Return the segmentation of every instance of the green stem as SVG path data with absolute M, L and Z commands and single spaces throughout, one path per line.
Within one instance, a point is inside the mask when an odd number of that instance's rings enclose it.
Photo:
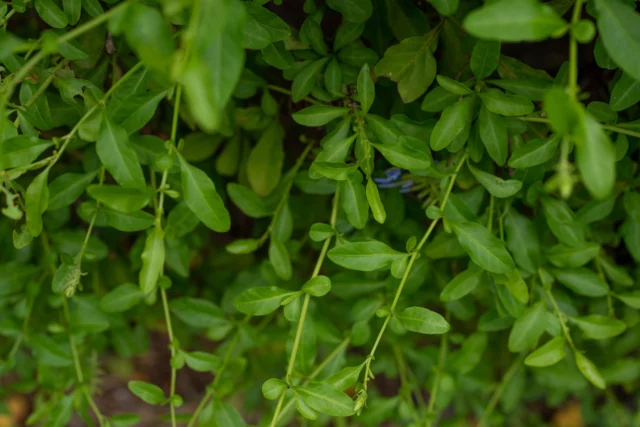
M 100 426 L 104 426 L 104 416 L 101 412 L 90 393 L 85 383 L 78 351 L 71 329 L 71 319 L 68 305 L 67 298 L 63 296 L 62 301 L 64 314 L 68 329 L 68 336 L 74 365 L 78 382 L 88 403 L 91 407 L 97 419 Z
M 76 258 L 76 263 L 81 264 L 87 246 L 92 233 L 99 210 L 100 206 L 100 202 L 98 200 L 96 203 L 96 209 L 90 221 L 83 243 L 79 252 Z M 99 184 L 102 185 L 104 181 L 105 177 L 105 168 L 106 167 L 102 166 L 100 172 Z
M 302 386 L 307 384 L 318 376 L 333 359 L 346 347 L 350 341 L 350 338 L 345 338 L 310 375 L 305 380 L 302 384 Z M 276 422 L 280 420 L 292 407 L 294 403 L 295 399 L 290 399 L 287 403 L 282 409 L 279 416 L 277 418 Z
M 492 233 L 494 211 L 495 199 L 493 195 L 491 195 L 490 198 L 489 210 L 488 215 L 488 223 L 487 227 L 489 232 Z
M 300 314 L 295 337 L 286 373 L 285 380 L 289 386 L 293 385 L 292 380 L 292 376 L 295 364 L 297 353 L 299 347 L 310 298 L 310 294 L 306 292 Z M 310 279 L 312 279 L 318 276 L 332 239 L 328 238 L 324 243 Z M 339 202 L 339 193 L 337 189 L 333 199 L 333 205 L 330 222 L 331 226 L 335 227 L 337 221 L 337 217 Z M 270 426 L 275 427 L 282 407 L 286 390 L 285 390 L 280 397 L 278 404 L 275 411 Z
M 8 85 L 3 91 L 3 95 L 0 99 L 0 112 L 3 112 L 7 104 L 10 100 L 18 83 L 28 74 L 28 72 L 50 53 L 41 50 L 22 66 L 12 77 Z M 70 41 L 79 36 L 89 31 L 105 22 L 112 16 L 128 5 L 128 2 L 125 1 L 99 16 L 84 24 L 73 29 L 57 38 L 57 43 L 62 43 Z
M 291 97 L 292 95 L 292 91 L 288 89 L 275 85 L 267 85 L 267 88 L 276 92 L 278 92 L 287 95 Z M 325 103 L 316 100 L 310 97 L 303 97 L 302 100 L 315 105 L 325 105 Z
M 601 127 L 606 130 L 626 135 L 640 138 L 640 132 L 630 130 L 620 126 L 619 125 L 623 125 L 626 123 L 620 123 L 617 127 L 617 125 L 609 125 L 601 124 Z M 521 120 L 529 122 L 549 124 L 550 122 L 548 119 L 541 117 L 522 116 L 517 118 Z
M 432 390 L 429 397 L 429 401 L 427 411 L 429 418 L 426 424 L 427 427 L 431 427 L 437 419 L 437 415 L 435 412 L 435 406 L 439 389 L 440 381 L 445 366 L 448 350 L 448 332 L 442 335 L 441 340 L 437 367 Z M 449 321 L 450 315 L 447 310 L 446 317 L 447 321 Z
M 370 364 L 374 358 L 376 350 L 380 343 L 383 335 L 394 312 L 413 265 L 423 247 L 438 223 L 439 219 L 432 221 L 429 227 L 419 243 L 413 251 L 391 305 L 389 314 L 385 319 L 373 346 L 371 351 L 367 357 L 365 368 L 365 375 L 363 387 L 366 390 L 368 382 L 371 376 Z M 440 210 L 444 210 L 458 174 L 468 155 L 465 153 L 460 160 L 451 178 L 443 199 Z
M 63 137 L 65 141 L 58 151 L 51 159 L 48 165 L 49 169 L 54 166 L 62 155 L 67 147 L 79 130 L 82 124 L 88 120 L 95 111 L 103 105 L 121 84 L 143 67 L 142 63 L 138 63 L 128 71 L 114 84 L 111 87 L 105 94 L 101 100 L 85 113 L 68 134 Z
M 577 42 L 573 28 L 569 30 L 570 36 L 570 44 L 569 51 L 570 49 L 569 68 L 569 91 L 571 96 L 576 99 L 579 91 L 578 84 L 578 63 Z M 574 5 L 571 23 L 572 27 L 576 25 L 580 19 L 580 16 L 582 8 L 583 0 L 576 0 Z
M 174 112 L 172 121 L 171 140 L 168 150 L 169 154 L 175 149 L 176 145 L 177 129 L 182 91 L 182 85 L 178 84 L 176 91 L 176 97 L 174 107 Z M 157 218 L 160 219 L 164 213 L 163 208 L 165 196 L 165 188 L 168 178 L 168 170 L 165 170 L 162 175 L 160 186 L 158 188 L 159 193 L 160 193 L 158 205 L 156 213 Z
M 313 147 L 314 143 L 309 143 L 305 148 L 290 171 L 286 174 L 289 175 L 289 180 L 275 210 L 269 225 L 263 234 L 260 238 L 260 245 L 264 244 L 269 237 L 275 223 L 279 214 L 284 207 L 289 197 L 293 184 L 295 176 L 303 164 L 306 158 Z
M 478 424 L 478 427 L 484 427 L 488 426 L 489 419 L 505 389 L 519 369 L 526 354 L 523 351 L 517 359 L 515 359 L 503 377 L 500 383 L 494 392 L 489 403 L 482 416 Z
M 559 319 L 563 333 L 567 342 L 574 351 L 577 351 L 571 336 L 570 331 L 566 323 L 566 318 L 564 314 L 560 309 L 555 298 L 550 290 L 545 288 L 545 292 L 551 303 L 553 307 L 555 315 Z M 542 277 L 541 280 L 542 283 Z
M 40 86 L 32 96 L 21 109 L 24 111 L 34 103 L 46 90 L 48 88 L 55 78 L 55 75 L 59 69 L 68 64 L 68 60 L 63 60 L 52 70 L 50 74 Z M 19 122 L 19 118 L 16 118 L 14 122 L 14 126 L 18 126 Z M 7 103 L 8 106 L 11 103 Z
M 169 306 L 165 289 L 161 287 L 161 295 L 163 306 L 165 320 L 167 328 L 170 345 L 170 349 L 171 359 L 173 360 L 176 354 L 171 318 L 169 310 Z M 171 365 L 170 397 L 172 397 L 175 393 L 177 371 L 172 363 Z M 176 423 L 175 406 L 172 399 L 170 402 L 170 409 L 172 426 L 176 427 Z
M 406 372 L 406 364 L 402 354 L 401 349 L 397 345 L 393 345 L 392 349 L 395 357 L 401 384 L 401 393 L 404 394 L 404 398 L 407 403 L 411 409 L 413 419 L 416 424 L 420 421 L 420 415 L 416 407 L 407 377 Z

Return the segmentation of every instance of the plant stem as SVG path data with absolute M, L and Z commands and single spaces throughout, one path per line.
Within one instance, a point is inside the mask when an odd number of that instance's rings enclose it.
M 478 427 L 485 427 L 489 425 L 488 420 L 496 406 L 505 389 L 519 369 L 526 354 L 523 352 L 513 362 L 503 377 L 500 383 L 494 392 L 489 403 L 482 416 L 478 424 Z
M 87 246 L 92 233 L 99 210 L 100 206 L 100 202 L 96 200 L 96 209 L 90 221 L 83 243 L 79 252 L 76 258 L 76 263 L 81 264 Z M 101 166 L 100 173 L 99 184 L 102 185 L 104 181 L 105 177 L 105 166 Z
M 350 341 L 350 338 L 345 338 L 325 359 L 305 380 L 302 384 L 302 387 L 317 377 L 332 360 L 347 346 Z M 295 399 L 290 399 L 280 412 L 280 416 L 278 416 L 276 422 L 280 420 L 287 412 L 293 406 Z
M 391 305 L 389 314 L 385 319 L 376 339 L 371 351 L 367 357 L 365 368 L 365 375 L 363 387 L 366 390 L 371 374 L 370 365 L 375 355 L 376 350 L 381 341 L 383 335 L 390 320 L 393 315 L 403 289 L 406 283 L 412 267 L 423 247 L 438 223 L 439 219 L 432 221 L 429 227 L 419 243 L 413 251 Z M 444 210 L 458 174 L 468 155 L 465 153 L 459 161 L 451 178 L 441 205 L 441 210 Z
M 297 327 L 296 334 L 289 361 L 286 373 L 285 380 L 289 386 L 292 386 L 292 374 L 294 369 L 297 353 L 299 347 L 309 302 L 310 300 L 310 294 L 305 292 L 305 295 Z M 332 239 L 328 238 L 324 243 L 310 279 L 318 276 Z M 333 199 L 333 205 L 330 222 L 331 226 L 335 227 L 337 221 L 337 217 L 339 202 L 339 192 L 337 189 Z M 270 426 L 275 427 L 284 401 L 286 390 L 281 395 L 275 410 Z
M 264 244 L 269 237 L 278 216 L 281 211 L 284 207 L 288 199 L 291 189 L 293 185 L 295 176 L 303 164 L 306 158 L 314 145 L 311 141 L 305 148 L 300 156 L 299 156 L 294 165 L 286 175 L 290 175 L 289 180 L 275 210 L 269 225 L 263 234 L 260 238 L 260 245 Z
M 405 400 L 411 408 L 412 415 L 414 423 L 418 423 L 420 419 L 420 415 L 416 407 L 413 397 L 412 393 L 409 387 L 409 383 L 406 374 L 406 364 L 402 355 L 401 349 L 397 345 L 393 345 L 392 349 L 395 357 L 399 376 L 401 384 L 399 395 L 401 391 Z
M 556 300 L 551 291 L 551 290 L 545 288 L 545 292 L 551 303 L 553 307 L 555 315 L 559 319 L 563 333 L 567 342 L 574 351 L 577 351 L 570 334 L 570 331 L 566 323 L 565 315 L 561 312 Z
M 63 296 L 62 301 L 64 314 L 68 329 L 68 336 L 74 365 L 78 382 L 88 403 L 96 416 L 100 426 L 104 426 L 104 416 L 99 409 L 89 391 L 84 383 L 84 378 L 77 348 L 71 329 L 71 319 L 68 305 L 67 298 Z
M 3 95 L 0 99 L 0 113 L 3 112 L 7 104 L 10 100 L 14 92 L 17 85 L 29 72 L 35 66 L 49 54 L 41 50 L 22 66 L 12 77 L 8 85 L 3 91 Z M 58 43 L 68 42 L 105 22 L 113 15 L 130 4 L 126 1 L 108 10 L 103 14 L 82 25 L 79 26 L 57 38 Z
M 429 414 L 429 419 L 426 424 L 427 427 L 431 427 L 436 420 L 435 406 L 439 389 L 440 381 L 445 366 L 448 350 L 448 332 L 442 335 L 441 340 L 437 367 L 432 390 L 429 397 L 429 401 L 427 411 L 428 416 Z M 451 316 L 447 310 L 446 317 L 448 322 Z
M 168 150 L 169 154 L 175 149 L 176 145 L 177 129 L 181 99 L 182 91 L 182 84 L 177 84 L 176 95 L 174 107 L 174 112 L 172 121 L 171 140 Z M 156 212 L 157 219 L 160 219 L 164 213 L 163 207 L 165 196 L 165 191 L 164 191 L 168 178 L 169 171 L 165 170 L 162 175 L 160 186 L 157 188 L 160 193 L 158 205 Z
M 168 333 L 170 345 L 170 352 L 172 361 L 175 356 L 175 352 L 174 338 L 171 319 L 167 297 L 165 288 L 160 288 L 161 296 L 163 305 L 164 315 Z M 171 371 L 170 394 L 170 398 L 175 394 L 176 378 L 177 372 L 172 363 L 171 366 Z M 170 401 L 170 407 L 172 426 L 176 427 L 175 405 L 171 399 Z
M 187 427 L 193 427 L 197 421 L 199 417 L 201 412 L 212 397 L 220 379 L 229 362 L 231 355 L 234 350 L 239 338 L 239 332 L 236 332 L 233 337 L 225 354 L 221 367 L 216 374 L 215 378 L 211 386 L 205 395 L 201 400 L 196 410 L 190 419 Z
M 619 123 L 619 125 L 608 125 L 600 124 L 603 129 L 618 133 L 640 138 L 640 132 L 630 130 L 620 126 L 621 124 L 622 126 L 626 123 Z M 517 118 L 523 121 L 548 124 L 550 123 L 548 119 L 541 117 L 522 116 Z
M 275 85 L 267 85 L 267 88 L 276 92 L 278 92 L 287 95 L 291 97 L 293 95 L 292 94 L 291 90 Z M 310 97 L 305 97 L 301 99 L 311 104 L 318 105 L 325 105 L 325 103 L 316 100 Z
M 578 64 L 577 41 L 573 29 L 568 30 L 570 34 L 569 59 L 569 88 L 570 96 L 574 99 L 576 99 L 579 91 L 578 84 Z M 571 23 L 572 27 L 576 25 L 580 19 L 581 9 L 582 11 L 583 0 L 576 0 L 574 5 Z
M 495 199 L 493 195 L 491 195 L 490 198 L 489 210 L 488 215 L 488 222 L 487 226 L 489 233 L 492 233 L 494 211 Z
M 51 159 L 48 166 L 50 168 L 54 166 L 64 152 L 66 148 L 78 131 L 83 123 L 86 122 L 97 109 L 105 103 L 118 87 L 136 72 L 143 67 L 142 63 L 137 63 L 114 84 L 111 87 L 105 94 L 101 100 L 85 113 L 68 134 L 63 137 L 65 141 L 58 151 Z
M 26 104 L 20 109 L 24 111 L 34 103 L 46 90 L 48 88 L 55 78 L 55 74 L 59 69 L 68 64 L 68 60 L 63 60 L 57 65 L 53 69 L 50 74 L 26 103 Z M 18 127 L 19 123 L 19 118 L 16 118 L 14 122 L 14 126 Z

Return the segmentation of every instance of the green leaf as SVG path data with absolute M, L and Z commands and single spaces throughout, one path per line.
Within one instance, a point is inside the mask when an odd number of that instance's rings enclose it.
M 633 291 L 628 293 L 618 294 L 612 294 L 617 298 L 625 304 L 630 307 L 636 309 L 640 309 L 640 291 Z
M 245 186 L 237 183 L 228 183 L 227 190 L 228 194 L 232 201 L 241 209 L 243 213 L 252 218 L 260 218 L 270 216 L 273 212 L 266 207 L 266 202 L 253 191 Z
M 276 310 L 287 297 L 296 294 L 290 291 L 273 286 L 251 287 L 237 296 L 234 301 L 234 305 L 237 310 L 245 314 L 260 316 L 268 314 Z
M 277 276 L 284 280 L 288 280 L 291 278 L 292 274 L 291 260 L 288 252 L 283 242 L 280 241 L 273 236 L 271 236 L 268 253 L 270 261 L 275 271 Z
M 523 97 L 532 101 L 543 101 L 546 91 L 552 87 L 552 83 L 547 80 L 536 78 L 524 78 L 515 80 L 511 79 L 497 80 L 491 80 L 487 82 L 498 87 L 506 90 L 506 91 Z
M 632 77 L 627 73 L 623 73 L 619 80 L 615 84 L 612 90 L 609 104 L 614 111 L 622 111 L 640 102 L 640 79 L 636 79 Z
M 445 286 L 440 295 L 440 300 L 444 302 L 456 301 L 464 297 L 474 291 L 480 283 L 483 276 L 482 271 L 478 268 L 473 266 L 458 274 Z
M 340 13 L 345 20 L 356 23 L 363 23 L 372 15 L 373 8 L 371 0 L 327 0 L 327 5 L 334 10 Z
M 576 140 L 576 159 L 582 178 L 584 184 L 594 198 L 602 200 L 611 194 L 615 184 L 616 166 L 616 153 L 612 143 L 600 124 L 588 112 L 583 112 L 577 127 L 575 136 Z
M 325 379 L 324 381 L 339 390 L 345 390 L 352 386 L 356 383 L 363 368 L 365 363 L 352 367 L 346 367 Z
M 358 168 L 358 164 L 345 164 L 341 163 L 319 162 L 316 160 L 314 163 L 314 169 L 315 173 L 330 179 L 341 181 L 349 179 L 349 175 L 353 174 Z
M 347 114 L 350 110 L 349 108 L 343 107 L 324 106 L 314 105 L 315 106 L 308 107 L 293 114 L 293 120 L 304 126 L 315 127 L 322 126 L 334 120 Z
M 73 414 L 74 404 L 76 399 L 75 395 L 72 393 L 64 396 L 51 407 L 50 412 L 47 417 L 47 427 L 62 427 L 67 426 Z
M 527 356 L 524 362 L 527 366 L 534 367 L 543 367 L 550 366 L 558 362 L 564 358 L 566 354 L 565 347 L 565 338 L 560 336 L 552 339 Z
M 384 206 L 381 200 L 377 185 L 371 180 L 369 180 L 366 185 L 366 197 L 372 212 L 375 219 L 378 223 L 383 224 L 386 220 L 386 211 Z
M 66 15 L 60 7 L 52 0 L 35 0 L 35 7 L 38 14 L 47 24 L 54 28 L 65 28 L 69 23 L 68 19 Z
M 617 319 L 606 316 L 595 314 L 586 316 L 574 318 L 572 318 L 571 322 L 578 326 L 583 332 L 587 338 L 596 340 L 610 338 L 619 335 L 625 331 L 627 327 L 625 323 Z
M 371 271 L 387 267 L 395 260 L 407 256 L 407 254 L 396 251 L 387 245 L 376 240 L 371 240 L 364 242 L 349 242 L 333 248 L 328 251 L 328 257 L 335 263 L 343 267 L 354 270 L 363 271 Z
M 159 405 L 163 403 L 166 399 L 163 391 L 158 386 L 142 381 L 128 381 L 128 387 L 130 391 L 145 402 L 152 405 Z
M 596 0 L 595 5 L 597 12 L 597 20 L 598 32 L 607 52 L 610 56 L 624 71 L 637 80 L 640 80 L 640 15 L 635 11 L 635 7 L 618 0 Z
M 198 351 L 193 352 L 181 352 L 184 356 L 185 362 L 190 368 L 198 372 L 215 372 L 220 369 L 223 364 L 222 359 L 218 356 L 209 353 Z
M 246 427 L 247 425 L 242 418 L 242 417 L 235 408 L 219 399 L 213 399 L 213 418 L 216 426 L 235 427 Z
M 358 39 L 362 34 L 365 28 L 364 23 L 359 23 L 351 22 L 344 20 L 340 25 L 337 30 L 335 34 L 333 45 L 333 51 L 338 51 L 352 42 Z
M 579 247 L 584 245 L 585 238 L 583 225 L 577 222 L 574 214 L 565 202 L 554 198 L 546 197 L 542 199 L 542 203 L 544 214 L 550 229 L 555 236 L 562 242 L 573 247 Z
M 498 198 L 507 198 L 512 196 L 519 192 L 522 187 L 522 182 L 517 180 L 509 179 L 511 180 L 504 180 L 494 175 L 475 168 L 471 163 L 468 163 L 468 167 L 471 172 L 476 178 L 480 184 L 486 188 L 490 194 Z
M 577 294 L 588 297 L 601 297 L 606 295 L 609 291 L 609 287 L 606 282 L 599 277 L 596 273 L 589 269 L 582 267 L 578 268 L 565 268 L 552 271 L 558 281 Z
M 174 315 L 187 324 L 194 327 L 201 328 L 211 328 L 227 322 L 223 311 L 216 305 L 212 302 L 200 298 L 183 297 L 171 300 L 170 308 Z
M 546 320 L 545 315 L 546 311 L 543 300 L 532 306 L 527 308 L 521 316 L 517 319 L 512 328 L 509 336 L 508 345 L 510 351 L 516 353 L 522 352 L 534 347 L 536 343 L 546 328 Z
M 437 12 L 441 15 L 453 15 L 457 11 L 459 4 L 459 0 L 429 0 L 430 3 L 436 8 Z
M 393 81 L 398 83 L 398 91 L 404 103 L 412 102 L 421 96 L 431 84 L 436 76 L 436 61 L 432 52 L 437 40 L 437 31 L 433 31 L 423 36 L 406 38 L 399 43 L 388 48 L 375 69 L 377 75 L 388 77 Z
M 464 134 L 470 127 L 470 122 L 473 114 L 474 104 L 474 97 L 467 97 L 446 108 L 442 113 L 440 118 L 434 128 L 430 138 L 430 145 L 433 150 L 439 151 L 445 148 L 459 136 Z
M 455 80 L 442 75 L 437 75 L 436 79 L 439 85 L 447 91 L 457 95 L 468 95 L 474 92 L 466 86 L 466 85 Z
M 586 264 L 597 256 L 601 249 L 600 245 L 596 243 L 585 243 L 582 245 L 577 247 L 573 247 L 562 244 L 555 245 L 548 250 L 545 254 L 546 258 L 553 264 L 558 267 L 580 267 Z
M 327 224 L 320 223 L 316 223 L 311 226 L 309 233 L 311 240 L 318 242 L 320 242 L 332 237 L 336 232 L 332 226 Z
M 129 232 L 140 231 L 148 229 L 154 224 L 156 217 L 144 211 L 135 211 L 127 213 L 114 210 L 107 208 L 102 208 L 108 225 L 120 231 Z
M 422 307 L 408 307 L 395 316 L 407 330 L 423 334 L 443 334 L 449 331 L 450 327 L 449 323 L 441 315 L 437 313 Z
M 5 170 L 29 165 L 43 152 L 48 148 L 52 146 L 51 142 L 38 139 L 38 138 L 21 135 L 10 138 L 0 140 L 0 170 Z
M 457 102 L 459 98 L 459 96 L 453 93 L 446 91 L 443 87 L 437 86 L 427 93 L 421 105 L 421 109 L 424 111 L 434 113 L 440 112 Z
M 262 384 L 262 393 L 264 397 L 268 400 L 274 400 L 278 398 L 286 391 L 288 387 L 286 383 L 280 379 L 274 378 L 270 378 Z
M 380 144 L 372 143 L 373 146 L 392 164 L 403 169 L 412 170 L 417 170 L 428 169 L 431 165 L 433 161 L 430 152 L 422 140 L 408 136 L 402 136 L 393 144 Z
M 358 171 L 353 172 L 355 173 L 350 174 L 346 180 L 338 182 L 341 199 L 342 208 L 346 214 L 349 221 L 353 226 L 359 229 L 363 229 L 366 225 L 368 219 L 369 207 L 366 195 L 366 190 L 362 183 L 362 174 Z
M 506 124 L 504 118 L 490 111 L 483 105 L 480 110 L 478 121 L 478 126 L 480 137 L 491 158 L 500 166 L 504 165 L 507 156 L 508 148 L 508 138 Z
M 574 350 L 574 353 L 576 364 L 580 371 L 584 376 L 590 382 L 595 386 L 600 389 L 606 389 L 606 383 L 596 366 L 588 358 L 578 351 Z
M 123 312 L 132 308 L 142 301 L 144 294 L 139 287 L 131 283 L 125 283 L 108 292 L 100 301 L 100 309 L 107 313 L 114 313 Z
M 534 106 L 532 102 L 522 96 L 516 95 L 509 95 L 497 89 L 489 89 L 479 94 L 479 95 L 485 107 L 491 112 L 505 116 L 521 116 L 529 114 L 534 111 Z
M 97 201 L 112 209 L 127 213 L 137 211 L 148 205 L 151 200 L 154 192 L 148 188 L 143 189 L 137 188 L 127 188 L 114 185 L 90 185 L 87 189 L 88 194 Z
M 515 266 L 512 258 L 505 248 L 504 243 L 491 234 L 486 228 L 476 223 L 470 222 L 461 222 L 457 223 L 452 223 L 452 227 L 460 243 L 475 264 L 490 272 L 501 274 L 510 272 Z
M 63 0 L 62 2 L 64 11 L 68 19 L 69 25 L 75 26 L 78 22 L 80 18 L 81 14 L 81 0 Z
M 112 122 L 109 118 L 105 117 L 102 121 L 101 131 L 96 142 L 96 150 L 101 161 L 114 178 L 118 184 L 124 187 L 144 188 L 146 184 L 142 169 L 135 151 L 129 142 L 127 133 L 124 129 Z
M 172 35 L 171 27 L 164 19 L 160 11 L 152 7 L 139 3 L 135 3 L 127 7 L 124 27 L 124 34 L 128 43 L 144 64 L 148 68 L 168 79 L 169 72 L 175 50 L 175 42 Z
M 475 37 L 479 38 L 512 42 L 527 41 L 540 41 L 557 34 L 566 27 L 566 23 L 550 6 L 543 4 L 537 0 L 497 0 L 469 13 L 463 22 L 464 29 Z
M 504 220 L 504 225 L 506 233 L 506 245 L 512 255 L 517 266 L 523 270 L 532 274 L 536 272 L 541 263 L 541 248 L 537 230 L 534 226 L 533 222 L 523 215 L 519 213 L 514 209 L 510 209 Z
M 47 168 L 35 177 L 26 190 L 25 199 L 26 208 L 25 208 L 27 228 L 33 237 L 39 236 L 43 228 L 42 214 L 47 210 L 49 197 L 49 190 L 47 183 L 49 168 Z
M 244 28 L 244 47 L 248 49 L 263 49 L 275 42 L 286 39 L 290 34 L 290 27 L 279 17 L 267 9 L 255 3 L 243 3 L 247 11 L 247 16 Z
M 316 84 L 321 73 L 326 63 L 328 62 L 329 58 L 327 57 L 312 62 L 308 65 L 294 78 L 291 90 L 292 92 L 292 99 L 294 102 L 298 102 L 311 93 L 312 90 Z
M 224 110 L 240 78 L 244 65 L 245 53 L 242 45 L 246 14 L 244 3 L 234 0 L 203 2 L 193 24 L 197 30 L 193 36 L 189 31 L 191 37 L 195 37 L 192 42 L 192 49 L 180 79 L 184 86 L 190 112 L 203 130 L 210 132 L 220 129 L 224 121 Z
M 236 254 L 249 254 L 255 252 L 260 246 L 260 241 L 257 239 L 238 239 L 228 244 L 225 248 L 229 253 Z
M 554 155 L 561 139 L 561 135 L 555 135 L 546 140 L 542 139 L 534 139 L 515 149 L 510 158 L 508 163 L 510 167 L 521 169 L 525 169 L 545 163 L 551 159 Z
M 120 125 L 129 135 L 139 130 L 150 121 L 157 109 L 159 103 L 166 97 L 166 91 L 150 91 L 147 92 L 131 94 L 121 103 L 114 108 L 110 108 L 108 103 L 107 114 L 112 118 L 113 122 Z
M 260 196 L 266 196 L 272 192 L 280 181 L 284 159 L 284 151 L 283 144 L 284 132 L 278 121 L 273 121 L 271 125 L 264 131 L 258 142 L 253 148 L 250 153 L 246 165 L 246 170 L 247 178 L 253 190 Z
M 165 261 L 165 254 L 164 233 L 160 227 L 156 226 L 151 230 L 146 239 L 144 248 L 141 255 L 142 263 L 142 268 L 139 274 L 140 289 L 145 295 L 153 292 L 156 288 L 158 280 L 162 274 Z
M 501 45 L 499 42 L 483 40 L 478 40 L 473 49 L 470 61 L 470 66 L 473 73 L 477 78 L 481 79 L 489 77 L 493 72 L 497 68 L 500 56 Z
M 349 416 L 354 414 L 354 403 L 348 395 L 341 391 L 336 389 L 329 384 L 318 382 L 312 382 L 307 385 L 295 388 L 295 392 L 303 399 L 305 403 L 315 410 L 322 413 L 332 416 Z
M 375 96 L 375 89 L 373 80 L 371 78 L 369 66 L 370 65 L 366 64 L 361 68 L 358 78 L 357 83 L 357 88 L 358 100 L 360 104 L 363 114 L 367 114 L 374 100 Z
M 327 56 L 327 50 L 322 29 L 319 23 L 317 22 L 310 16 L 305 19 L 300 29 L 299 34 L 300 40 L 304 43 L 310 45 L 317 54 L 323 56 Z
M 328 277 L 320 275 L 308 280 L 303 286 L 301 290 L 315 297 L 321 297 L 325 295 L 330 291 L 331 287 L 331 281 Z
M 180 161 L 183 196 L 185 201 L 194 214 L 208 227 L 213 230 L 219 232 L 227 232 L 230 228 L 230 216 L 222 200 L 216 191 L 213 181 L 201 170 L 187 163 L 182 156 L 178 155 Z
M 96 171 L 84 174 L 70 173 L 62 174 L 52 181 L 49 187 L 50 195 L 49 197 L 48 210 L 56 210 L 70 205 L 80 197 L 88 185 L 92 182 L 98 172 Z
M 327 91 L 331 94 L 335 96 L 342 96 L 342 81 L 343 79 L 341 66 L 339 62 L 336 58 L 332 58 L 325 69 L 324 76 L 324 81 Z

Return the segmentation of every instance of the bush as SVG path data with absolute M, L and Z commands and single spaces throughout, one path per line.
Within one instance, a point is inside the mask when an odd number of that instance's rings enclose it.
M 180 1 L 14 0 L 1 6 L 0 162 L 2 199 L 0 270 L 1 397 L 29 396 L 28 425 L 172 426 L 381 425 L 546 425 L 568 414 L 577 425 L 637 425 L 640 327 L 637 262 L 640 258 L 640 203 L 637 156 L 640 134 L 640 17 L 632 0 L 461 0 L 308 0 L 304 2 L 217 0 Z M 138 404 L 129 415 L 100 395 L 104 378 L 125 379 Z M 156 358 L 166 367 L 137 372 L 135 365 Z M 157 405 L 154 420 L 140 418 L 146 405 Z

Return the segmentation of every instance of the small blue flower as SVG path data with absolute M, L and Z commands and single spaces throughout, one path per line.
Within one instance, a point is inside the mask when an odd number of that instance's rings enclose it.
M 414 184 L 414 181 L 412 180 L 404 182 L 401 186 L 400 193 L 402 194 L 406 194 L 411 192 Z
M 379 185 L 379 188 L 392 188 L 394 185 L 390 185 L 400 178 L 402 174 L 402 170 L 398 168 L 392 168 L 385 171 L 386 177 L 382 177 L 374 178 L 374 182 L 378 184 L 387 185 L 391 186 L 383 186 Z

